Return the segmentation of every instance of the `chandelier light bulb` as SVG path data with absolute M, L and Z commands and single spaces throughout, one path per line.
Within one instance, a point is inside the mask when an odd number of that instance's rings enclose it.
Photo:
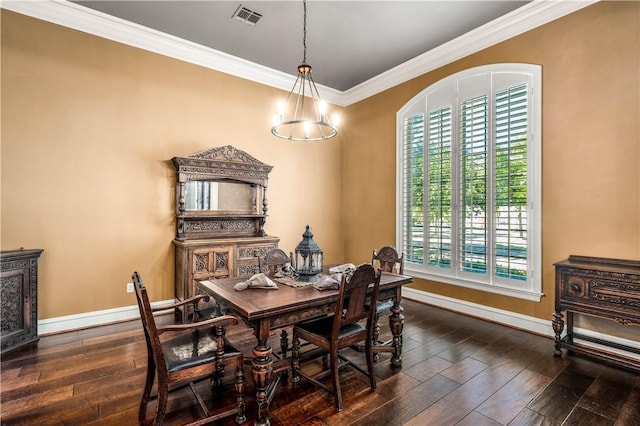
M 303 126 L 304 124 L 304 129 L 305 137 L 307 138 L 309 137 L 309 133 L 311 129 L 311 122 L 307 120 L 305 120 Z
M 282 117 L 284 115 L 286 108 L 286 102 L 282 101 L 279 101 L 277 105 L 277 111 L 278 115 Z
M 335 113 L 332 116 L 331 121 L 334 127 L 337 129 L 340 123 L 340 118 L 339 114 Z
M 327 114 L 327 105 L 325 101 L 321 100 L 318 105 L 319 112 L 321 116 L 321 117 Z

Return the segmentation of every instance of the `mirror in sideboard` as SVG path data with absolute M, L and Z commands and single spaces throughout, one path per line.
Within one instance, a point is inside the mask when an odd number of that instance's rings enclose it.
M 176 239 L 183 241 L 201 239 L 248 237 L 266 237 L 264 227 L 268 210 L 266 192 L 271 166 L 261 162 L 245 152 L 229 145 L 198 152 L 185 157 L 173 157 L 171 160 L 176 170 L 175 194 L 176 210 Z
M 257 212 L 258 205 L 256 185 L 241 182 L 205 181 L 199 180 L 185 182 L 184 194 L 186 211 L 219 211 L 255 213 Z

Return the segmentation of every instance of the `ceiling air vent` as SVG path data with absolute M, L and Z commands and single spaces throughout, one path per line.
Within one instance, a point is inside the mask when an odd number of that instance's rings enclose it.
M 251 10 L 241 5 L 240 4 L 234 13 L 233 12 L 232 18 L 239 20 L 246 23 L 250 25 L 255 25 L 259 21 L 262 16 L 261 14 Z

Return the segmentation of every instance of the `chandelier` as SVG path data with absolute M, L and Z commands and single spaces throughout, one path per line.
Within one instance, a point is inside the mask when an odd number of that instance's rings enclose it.
M 293 87 L 285 102 L 279 103 L 277 113 L 274 117 L 271 131 L 273 135 L 285 139 L 297 141 L 319 141 L 334 137 L 337 133 L 337 116 L 332 117 L 332 121 L 328 119 L 326 102 L 322 101 L 317 88 L 311 74 L 312 67 L 306 63 L 306 19 L 307 15 L 306 0 L 303 0 L 304 13 L 303 32 L 303 63 L 297 67 L 298 75 Z

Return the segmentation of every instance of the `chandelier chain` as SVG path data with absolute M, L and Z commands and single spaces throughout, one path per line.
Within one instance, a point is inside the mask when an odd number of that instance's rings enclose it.
M 307 9 L 306 0 L 303 0 L 303 64 L 306 64 L 306 52 L 307 48 L 306 43 L 306 35 Z

